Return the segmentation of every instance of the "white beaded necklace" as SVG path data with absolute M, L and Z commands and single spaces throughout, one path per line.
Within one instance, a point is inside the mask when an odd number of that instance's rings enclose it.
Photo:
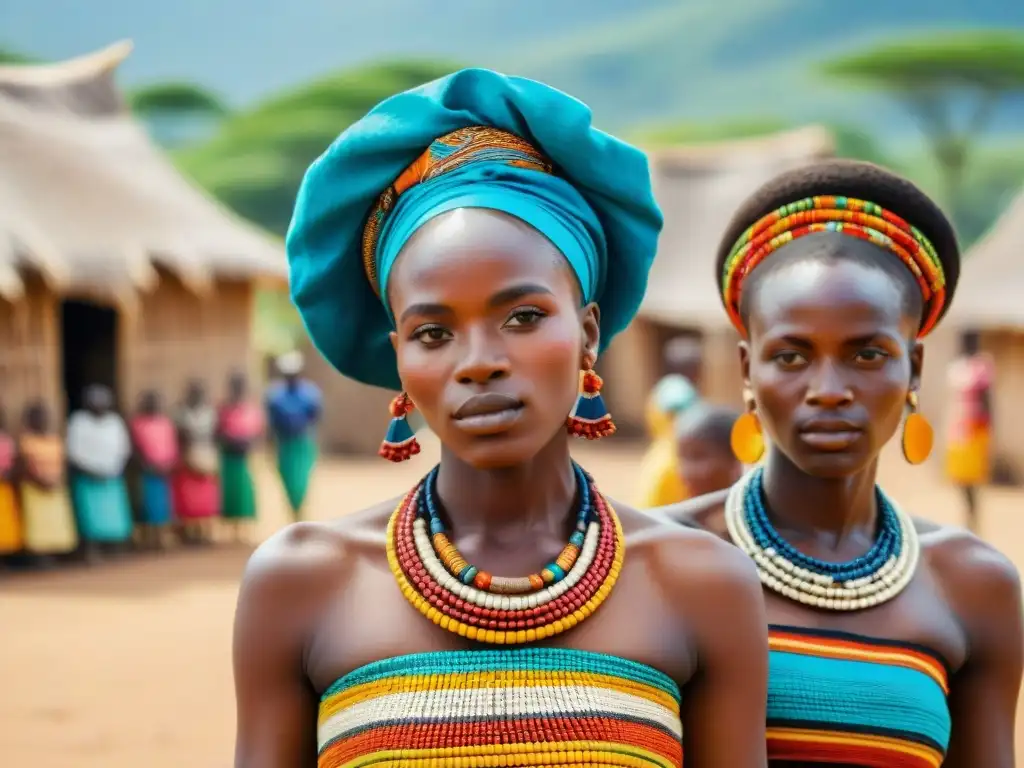
M 731 540 L 754 560 L 763 585 L 791 600 L 826 610 L 847 611 L 860 610 L 884 603 L 901 593 L 913 578 L 920 556 L 920 543 L 912 519 L 893 503 L 893 507 L 900 524 L 902 545 L 898 556 L 891 557 L 878 571 L 865 577 L 840 583 L 830 576 L 816 573 L 795 564 L 771 548 L 762 549 L 755 539 L 747 523 L 744 503 L 755 473 L 751 471 L 730 489 L 725 505 L 725 519 Z

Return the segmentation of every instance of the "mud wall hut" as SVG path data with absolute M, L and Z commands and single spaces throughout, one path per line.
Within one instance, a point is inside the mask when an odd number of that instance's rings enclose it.
M 200 377 L 218 397 L 230 370 L 253 370 L 252 325 L 254 289 L 262 280 L 281 284 L 287 275 L 282 247 L 260 230 L 228 212 L 178 173 L 127 110 L 114 81 L 117 68 L 132 48 L 127 41 L 78 59 L 47 65 L 0 67 L 0 399 L 11 418 L 29 401 L 41 397 L 59 417 L 76 404 L 82 387 L 94 381 L 114 387 L 121 408 L 133 408 L 140 391 L 155 387 L 170 403 L 177 400 L 187 379 Z

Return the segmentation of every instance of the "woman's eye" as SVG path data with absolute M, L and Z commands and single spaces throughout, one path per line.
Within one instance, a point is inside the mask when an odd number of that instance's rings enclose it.
M 856 354 L 856 359 L 861 362 L 870 363 L 875 363 L 880 362 L 889 357 L 888 353 L 882 350 L 873 348 L 861 350 Z
M 425 326 L 418 329 L 412 334 L 412 338 L 426 344 L 436 344 L 444 341 L 450 337 L 450 332 L 446 329 L 440 326 Z
M 804 362 L 804 358 L 800 353 L 789 351 L 786 351 L 775 354 L 773 358 L 777 363 L 784 367 L 791 367 L 796 366 Z
M 535 325 L 546 315 L 538 309 L 521 309 L 512 313 L 506 323 L 506 327 L 523 327 Z

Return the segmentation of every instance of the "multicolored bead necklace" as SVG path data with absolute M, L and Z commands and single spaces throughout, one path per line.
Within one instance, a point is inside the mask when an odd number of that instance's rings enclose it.
M 557 635 L 587 618 L 603 603 L 617 580 L 624 557 L 624 537 L 616 514 L 597 489 L 592 478 L 574 463 L 580 502 L 575 529 L 559 556 L 540 571 L 525 577 L 494 576 L 468 563 L 451 542 L 439 514 L 436 499 L 437 467 L 405 497 L 390 519 L 387 538 L 388 563 L 404 595 L 421 613 L 443 628 L 478 642 L 501 644 L 527 643 Z
M 880 489 L 876 489 L 880 520 L 880 533 L 867 554 L 845 563 L 833 563 L 806 556 L 784 540 L 771 524 L 764 505 L 763 468 L 757 468 L 749 473 L 729 491 L 725 507 L 725 519 L 731 539 L 755 560 L 762 584 L 792 600 L 827 610 L 860 610 L 891 600 L 911 582 L 919 560 L 920 544 L 912 520 L 894 505 Z

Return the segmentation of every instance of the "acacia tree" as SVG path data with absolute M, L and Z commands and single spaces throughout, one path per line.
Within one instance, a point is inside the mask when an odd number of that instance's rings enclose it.
M 996 111 L 1012 97 L 1024 94 L 1024 32 L 997 30 L 943 34 L 883 44 L 826 62 L 823 71 L 831 76 L 885 91 L 902 104 L 915 118 L 926 138 L 942 174 L 945 201 L 957 223 L 962 221 L 965 178 L 972 150 L 978 137 L 989 127 Z
M 174 147 L 209 136 L 230 112 L 223 101 L 210 91 L 194 83 L 168 81 L 150 84 L 135 89 L 126 93 L 126 102 L 133 113 L 146 124 L 153 136 L 164 146 Z

